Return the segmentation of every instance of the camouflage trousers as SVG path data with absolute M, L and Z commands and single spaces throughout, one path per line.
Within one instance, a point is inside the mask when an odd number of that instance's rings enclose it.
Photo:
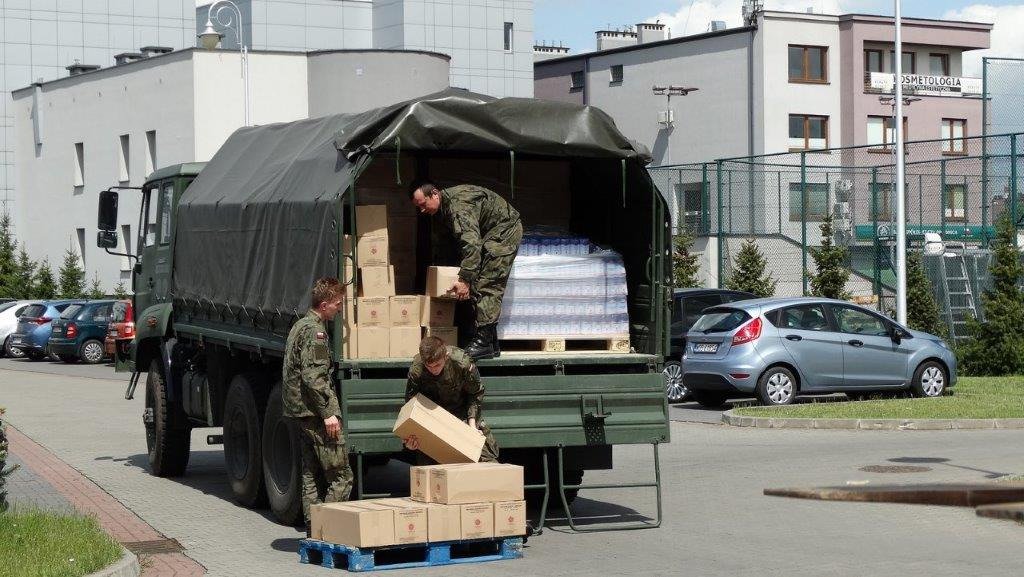
M 508 280 L 517 251 L 511 254 L 498 256 L 492 255 L 485 249 L 482 253 L 481 267 L 476 281 L 471 287 L 471 294 L 476 304 L 476 317 L 475 326 L 480 327 L 497 323 L 500 316 L 502 303 Z M 508 241 L 518 247 L 521 241 L 523 232 L 522 225 L 518 222 L 515 233 Z
M 316 417 L 305 417 L 296 419 L 300 431 L 302 508 L 305 521 L 309 521 L 310 506 L 314 504 L 345 501 L 349 499 L 353 484 L 353 473 L 349 465 L 347 447 L 342 434 L 336 440 L 328 438 L 323 420 Z

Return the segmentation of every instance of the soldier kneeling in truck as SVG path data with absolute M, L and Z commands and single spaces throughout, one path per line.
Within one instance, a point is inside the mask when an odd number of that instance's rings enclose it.
M 487 438 L 480 457 L 480 462 L 496 462 L 498 457 L 498 446 L 489 428 L 481 419 L 481 406 L 485 391 L 477 367 L 464 351 L 456 347 L 448 346 L 438 337 L 428 336 L 419 343 L 419 353 L 414 359 L 409 371 L 405 398 L 407 402 L 417 394 L 422 394 L 458 418 L 468 423 L 470 427 L 478 430 Z M 414 434 L 402 441 L 409 450 L 418 451 L 420 442 Z M 434 464 L 429 458 L 421 452 L 416 456 L 419 464 Z
M 325 323 L 333 320 L 343 304 L 346 289 L 337 279 L 324 277 L 317 280 L 312 288 L 311 307 L 307 314 L 293 325 L 287 338 L 283 368 L 282 392 L 284 416 L 294 419 L 300 431 L 302 499 L 302 507 L 308 538 L 310 529 L 310 506 L 317 503 L 345 501 L 349 499 L 353 484 L 353 474 L 348 462 L 348 454 L 340 419 L 341 412 L 331 376 L 332 361 Z
M 492 358 L 500 355 L 496 330 L 506 286 L 523 234 L 523 229 L 519 213 L 497 194 L 483 187 L 472 185 L 458 185 L 441 190 L 429 181 L 414 182 L 409 195 L 419 211 L 432 217 L 432 233 L 435 258 L 451 240 L 456 244 L 460 268 L 458 281 L 452 287 L 456 298 L 466 299 L 472 296 L 475 306 L 475 332 L 465 351 L 473 360 Z

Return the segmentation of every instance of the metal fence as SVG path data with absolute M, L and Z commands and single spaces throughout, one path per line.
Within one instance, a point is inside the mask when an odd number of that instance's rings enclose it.
M 983 95 L 983 135 L 1024 132 L 1024 93 L 1021 89 L 1024 84 L 1024 59 L 984 57 L 982 61 Z
M 777 296 L 807 295 L 813 260 L 808 249 L 821 244 L 821 222 L 829 212 L 834 218 L 834 242 L 849 248 L 850 292 L 857 296 L 877 295 L 882 309 L 894 308 L 895 157 L 891 146 L 870 145 L 724 159 L 709 163 L 652 168 L 650 173 L 670 204 L 675 232 L 690 231 L 698 238 L 698 252 L 704 255 L 704 285 L 721 286 L 730 275 L 735 254 L 744 240 L 755 240 L 768 262 L 768 268 L 777 280 Z M 939 233 L 948 246 L 966 255 L 985 248 L 994 234 L 994 222 L 1008 210 L 1015 222 L 1024 211 L 1018 191 L 1024 172 L 1024 133 L 906 142 L 906 215 L 908 235 L 912 245 L 927 233 Z M 941 303 L 949 295 L 936 291 Z M 964 256 L 966 268 L 971 269 L 970 257 Z

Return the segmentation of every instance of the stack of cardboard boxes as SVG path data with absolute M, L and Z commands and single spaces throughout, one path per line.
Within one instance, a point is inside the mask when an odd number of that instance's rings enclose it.
M 521 466 L 493 463 L 468 463 L 410 468 L 410 497 L 377 499 L 316 505 L 311 508 L 311 538 L 354 547 L 373 547 L 402 544 L 500 538 L 517 536 L 526 534 L 523 471 Z
M 415 356 L 425 326 L 427 335 L 436 335 L 448 344 L 456 345 L 457 333 L 454 327 L 454 301 L 430 296 L 396 294 L 396 269 L 392 263 L 387 205 L 361 205 L 356 207 L 356 260 L 358 267 L 360 294 L 346 302 L 346 321 L 343 349 L 346 358 L 409 358 Z M 400 262 L 415 262 L 415 254 L 408 255 L 404 249 Z M 431 267 L 427 277 L 440 278 L 435 269 L 447 269 L 451 267 Z M 345 236 L 344 252 L 351 252 L 351 237 Z M 442 290 L 437 296 L 446 296 Z M 405 264 L 409 269 L 415 265 Z

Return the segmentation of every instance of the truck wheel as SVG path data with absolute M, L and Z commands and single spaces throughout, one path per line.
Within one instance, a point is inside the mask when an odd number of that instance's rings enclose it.
M 262 432 L 263 462 L 263 473 L 267 496 L 270 508 L 277 520 L 286 525 L 296 525 L 302 518 L 301 492 L 299 432 L 294 423 L 283 415 L 283 402 L 280 383 L 272 389 L 268 398 Z
M 223 431 L 225 463 L 229 481 L 236 501 L 241 505 L 252 508 L 261 505 L 264 498 L 261 449 L 261 411 L 257 404 L 254 394 L 255 380 L 247 375 L 236 375 L 232 381 L 226 397 L 223 420 Z
M 159 360 L 153 360 L 147 374 L 144 418 L 149 462 L 151 473 L 159 477 L 172 477 L 184 474 L 189 458 L 190 450 L 190 429 L 171 428 L 171 412 L 173 408 L 167 396 L 166 386 Z
M 103 344 L 100 340 L 91 339 L 86 341 L 80 346 L 78 358 L 86 364 L 95 364 L 101 362 L 105 356 Z

